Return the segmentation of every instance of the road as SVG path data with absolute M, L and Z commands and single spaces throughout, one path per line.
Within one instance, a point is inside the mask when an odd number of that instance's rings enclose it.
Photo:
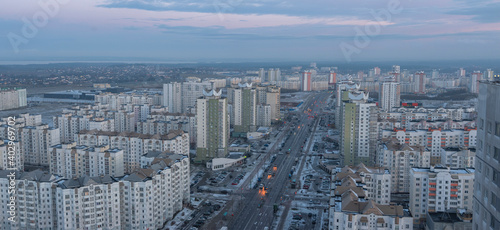
M 229 229 L 263 229 L 268 226 L 270 229 L 274 218 L 273 208 L 274 204 L 280 204 L 284 195 L 289 194 L 293 197 L 294 193 L 286 188 L 290 185 L 288 176 L 293 166 L 296 164 L 295 159 L 297 158 L 302 159 L 302 151 L 308 139 L 311 135 L 310 129 L 314 125 L 316 120 L 309 116 L 315 116 L 314 112 L 319 112 L 320 108 L 315 105 L 315 101 L 325 101 L 329 94 L 327 93 L 320 93 L 318 94 L 311 94 L 301 108 L 297 116 L 298 120 L 297 124 L 288 131 L 284 130 L 285 133 L 289 132 L 292 134 L 284 144 L 283 151 L 290 149 L 290 154 L 278 155 L 274 163 L 278 166 L 274 176 L 270 179 L 264 178 L 262 183 L 266 184 L 269 189 L 265 195 L 260 189 L 247 189 L 243 185 L 242 196 L 244 199 L 235 213 L 235 216 L 229 219 Z M 299 161 L 295 171 L 300 170 L 303 163 Z M 297 179 L 301 175 L 296 175 Z M 284 214 L 282 218 L 287 218 Z M 306 110 L 311 109 L 309 113 Z

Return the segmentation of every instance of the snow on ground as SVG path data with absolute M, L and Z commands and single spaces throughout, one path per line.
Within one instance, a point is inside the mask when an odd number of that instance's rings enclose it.
M 292 201 L 290 210 L 287 216 L 286 215 L 286 219 L 283 230 L 284 229 L 288 229 L 292 226 L 296 226 L 299 229 L 303 229 L 305 226 L 305 219 L 304 221 L 305 216 L 309 213 L 318 215 L 320 211 L 316 209 L 312 209 L 308 208 L 309 204 L 303 201 Z M 302 215 L 302 220 L 294 220 L 293 218 L 294 214 L 298 214 Z
M 184 221 L 192 219 L 191 216 L 191 214 L 195 211 L 187 208 L 185 208 L 179 212 L 172 220 L 168 221 L 163 229 L 181 229 L 181 227 Z

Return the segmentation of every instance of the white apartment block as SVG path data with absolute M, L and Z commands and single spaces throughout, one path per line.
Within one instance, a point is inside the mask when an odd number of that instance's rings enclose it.
M 355 200 L 355 195 L 346 195 L 346 199 L 353 199 L 349 202 L 343 200 L 344 206 L 343 204 L 339 211 L 334 210 L 334 208 L 330 208 L 330 218 L 329 230 L 350 230 L 373 229 L 396 230 L 412 230 L 413 228 L 412 218 L 404 211 L 402 206 L 392 205 L 379 205 L 372 201 L 359 201 Z
M 19 150 L 19 159 L 15 160 L 20 164 L 41 165 L 47 166 L 51 160 L 47 150 L 53 145 L 60 143 L 59 129 L 51 128 L 47 125 L 41 123 L 41 115 L 37 114 L 33 115 L 29 114 L 21 114 L 19 118 L 16 118 L 15 124 L 11 126 L 15 131 L 16 146 Z M 0 123 L 0 140 L 8 140 L 11 135 L 9 135 L 8 119 L 3 119 Z
M 50 154 L 50 147 L 60 143 L 60 134 L 59 129 L 55 128 L 49 128 L 48 125 L 41 125 L 39 126 L 28 126 L 19 128 L 19 147 L 21 151 L 24 156 L 24 163 L 32 165 L 39 165 L 48 166 L 52 160 Z
M 232 104 L 232 109 L 230 113 L 230 122 L 233 126 L 235 132 L 252 132 L 256 130 L 257 116 L 257 92 L 255 88 L 251 83 L 239 83 L 237 87 L 228 88 L 228 104 Z
M 145 134 L 121 132 L 87 131 L 82 131 L 76 135 L 76 140 L 77 145 L 95 146 L 108 145 L 112 148 L 120 149 L 124 151 L 125 172 L 131 172 L 140 165 L 140 156 L 141 156 L 150 151 L 169 151 L 174 153 L 189 156 L 189 135 L 181 130 L 175 130 L 165 135 L 161 135 L 157 134 L 153 135 Z
M 474 148 L 443 148 L 441 154 L 441 164 L 448 167 L 453 168 L 473 168 L 475 167 L 475 163 L 476 149 Z
M 160 106 L 162 99 L 162 95 L 156 93 L 152 94 L 144 93 L 118 93 L 120 94 L 112 93 L 102 93 L 95 96 L 95 102 L 100 106 L 109 110 L 122 110 L 124 105 L 146 105 L 146 104 L 154 106 Z
M 268 86 L 264 86 L 260 85 L 262 86 L 256 86 L 257 96 L 257 104 L 263 104 L 270 105 L 271 109 L 271 117 L 272 121 L 281 119 L 280 109 L 281 89 L 282 88 L 275 86 L 272 85 Z
M 0 89 L 0 101 L 3 103 L 0 103 L 0 111 L 3 110 L 13 109 L 27 106 L 27 94 L 26 89 Z
M 168 111 L 171 113 L 181 113 L 182 111 L 182 83 L 172 82 L 174 83 L 164 84 L 163 87 L 163 106 L 168 107 Z
M 162 135 L 167 134 L 171 131 L 176 130 L 182 130 L 190 135 L 190 143 L 196 143 L 196 119 L 195 114 L 177 114 L 162 112 L 154 112 L 150 114 L 148 119 L 141 121 L 137 123 L 137 131 L 138 133 L 155 135 L 153 134 L 160 134 Z
M 284 89 L 290 89 L 299 90 L 300 88 L 300 81 L 292 81 L 286 80 L 288 81 L 281 81 L 277 82 L 276 86 L 277 86 Z
M 51 162 L 50 171 L 53 174 L 68 178 L 87 176 L 94 177 L 106 175 L 114 177 L 120 177 L 124 175 L 124 158 L 123 150 L 117 149 L 109 149 L 109 146 L 101 146 L 91 147 L 80 145 L 78 146 L 74 143 L 70 144 L 62 144 L 54 146 L 51 152 L 53 159 L 59 159 L 56 161 Z
M 368 198 L 367 194 L 368 190 L 365 187 L 360 173 L 353 174 L 349 168 L 345 168 L 333 175 L 333 180 L 329 214 L 329 229 L 333 230 L 356 229 L 392 229 L 396 230 L 405 229 L 413 229 L 413 221 L 408 212 L 404 211 L 402 206 L 394 205 L 380 204 Z
M 399 83 L 395 82 L 382 82 L 380 88 L 380 94 L 379 98 L 380 106 L 383 111 L 390 111 L 394 108 L 400 107 L 400 87 Z
M 402 145 L 396 140 L 382 140 L 385 142 L 380 145 L 377 154 L 377 166 L 388 169 L 391 174 L 391 193 L 410 193 L 410 169 L 416 167 L 430 167 L 431 159 L 431 152 L 425 148 L 420 146 L 411 146 L 407 144 Z
M 0 226 L 4 229 L 55 229 L 55 225 L 57 213 L 54 206 L 55 194 L 55 183 L 58 178 L 40 170 L 28 172 L 15 171 L 16 191 L 14 195 L 16 202 L 16 215 L 15 222 L 8 220 L 10 216 L 8 212 L 10 207 L 6 205 L 10 202 L 10 197 L 8 194 L 10 182 L 8 176 L 13 171 L 6 171 L 2 170 L 0 173 L 0 193 L 5 195 L 0 197 L 0 207 L 2 207 L 2 211 L 0 211 Z
M 412 168 L 410 172 L 410 202 L 409 207 L 414 219 L 414 224 L 420 224 L 425 220 L 427 212 L 443 212 L 452 209 L 461 209 L 472 210 L 472 205 L 474 178 L 474 169 L 467 168 L 465 169 L 452 169 L 440 166 L 432 167 L 430 168 Z
M 384 111 L 380 113 L 379 117 L 380 119 L 395 120 L 400 122 L 404 125 L 407 125 L 408 122 L 417 121 L 442 121 L 447 120 L 460 121 L 466 119 L 474 119 L 475 109 L 473 108 L 433 108 L 417 107 L 413 108 L 405 107 L 400 108 L 394 108 L 388 111 Z
M 0 213 L 0 223 L 3 229 L 56 229 L 60 230 L 73 229 L 157 229 L 162 228 L 165 222 L 173 218 L 173 215 L 182 209 L 184 203 L 190 201 L 189 178 L 189 157 L 176 154 L 167 154 L 153 160 L 152 164 L 147 169 L 138 169 L 119 180 L 109 176 L 91 177 L 87 176 L 67 179 L 63 179 L 41 171 L 23 172 L 16 172 L 16 200 L 17 216 L 14 223 L 8 220 L 9 196 L 0 196 L 0 202 L 2 209 Z M 9 183 L 9 171 L 0 171 L 0 192 L 7 194 Z
M 53 121 L 54 127 L 59 129 L 60 133 L 61 142 L 66 143 L 72 143 L 75 139 L 75 135 L 82 130 L 89 130 L 90 128 L 89 124 L 92 118 L 92 115 L 78 115 L 74 116 L 70 113 L 64 113 L 53 117 Z
M 23 171 L 24 169 L 24 157 L 19 146 L 19 142 L 15 141 L 14 141 L 9 144 L 10 140 L 3 140 L 5 141 L 0 140 L 0 170 L 6 170 L 10 169 Z
M 23 113 L 16 116 L 15 117 L 15 122 L 17 125 L 26 126 L 37 126 L 42 124 L 42 118 L 41 114 L 35 114 Z M 0 125 L 3 124 L 7 124 L 7 123 L 10 119 L 7 117 L 2 117 L 0 121 Z
M 333 180 L 336 184 L 340 184 L 347 178 L 352 178 L 356 184 L 361 185 L 366 195 L 366 199 L 372 200 L 379 204 L 389 204 L 391 197 L 391 175 L 389 171 L 385 169 L 377 167 L 368 167 L 363 164 L 359 164 L 356 166 L 346 166 L 343 168 L 333 176 Z
M 80 116 L 85 117 L 89 119 L 94 118 L 98 120 L 103 118 L 105 119 L 114 120 L 114 131 L 121 132 L 131 132 L 135 131 L 136 122 L 139 118 L 140 114 L 135 112 L 134 108 L 133 110 L 134 105 L 131 105 L 130 108 L 128 106 L 123 109 L 118 111 L 114 110 L 107 110 L 107 108 L 102 106 L 75 106 L 71 109 L 67 109 L 63 110 L 63 116 Z M 152 111 L 162 107 L 152 106 L 151 105 L 150 110 Z M 56 119 L 63 119 L 54 117 L 54 124 L 55 126 L 59 124 L 59 120 L 56 124 Z
M 271 120 L 272 116 L 271 111 L 271 106 L 269 105 L 264 104 L 261 104 L 257 105 L 257 126 L 271 127 Z
M 109 131 L 111 132 L 115 131 L 115 123 L 114 119 L 104 118 L 95 118 L 89 122 L 89 130 Z
M 441 154 L 442 148 L 453 147 L 464 147 L 473 148 L 476 146 L 477 128 L 471 128 L 465 127 L 464 129 L 442 130 L 444 129 L 412 130 L 401 129 L 387 130 L 382 130 L 380 133 L 380 138 L 385 139 L 390 139 L 395 138 L 402 144 L 407 144 L 411 146 L 421 146 L 430 149 L 431 153 L 431 165 L 441 163 Z
M 198 98 L 203 96 L 203 91 L 206 90 L 210 90 L 214 89 L 213 84 L 214 83 L 208 82 L 200 82 L 200 79 L 194 79 L 194 77 L 191 81 L 191 79 L 187 79 L 187 81 L 182 83 L 182 108 L 183 108 L 182 112 L 184 113 L 188 113 L 191 109 L 195 107 Z
M 58 213 L 53 217 L 56 219 L 57 229 L 120 229 L 122 221 L 121 219 L 122 205 L 120 183 L 110 176 L 94 177 L 86 177 L 73 178 L 65 180 L 59 182 L 55 192 L 55 207 L 52 208 Z

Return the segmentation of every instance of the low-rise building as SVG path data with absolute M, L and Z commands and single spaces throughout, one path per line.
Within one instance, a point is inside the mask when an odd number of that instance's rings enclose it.
M 472 230 L 472 212 L 466 212 L 462 209 L 459 209 L 455 212 L 451 211 L 447 212 L 437 212 L 433 213 L 429 212 L 427 213 L 426 218 L 425 230 Z

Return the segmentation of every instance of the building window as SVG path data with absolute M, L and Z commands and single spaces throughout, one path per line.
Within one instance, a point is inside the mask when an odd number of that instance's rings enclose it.
M 500 136 L 500 122 L 497 122 L 496 125 L 495 134 L 496 136 Z

